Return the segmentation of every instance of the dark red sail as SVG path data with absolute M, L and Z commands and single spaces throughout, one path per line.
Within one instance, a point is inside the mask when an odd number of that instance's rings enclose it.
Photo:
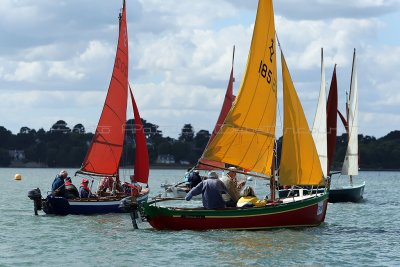
M 329 174 L 333 163 L 336 145 L 337 127 L 337 113 L 338 101 L 337 88 L 336 69 L 336 65 L 335 65 L 332 77 L 328 98 L 327 103 L 327 145 L 328 167 L 328 174 Z
M 135 138 L 136 148 L 134 170 L 134 181 L 148 184 L 149 170 L 149 158 L 148 153 L 147 144 L 142 123 L 140 115 L 135 101 L 133 95 L 131 88 L 130 89 L 130 94 L 133 108 L 135 125 Z
M 233 73 L 233 67 L 232 67 L 228 84 L 222 108 L 216 124 L 210 138 L 208 142 L 210 144 L 217 134 L 221 127 L 224 121 L 232 106 L 233 101 L 235 100 L 235 96 L 233 94 L 233 84 L 234 80 Z M 224 167 L 225 165 L 224 163 L 212 161 L 202 158 L 201 158 L 197 167 L 197 168 L 202 169 L 216 169 L 208 165 L 211 165 L 217 167 Z M 200 164 L 202 163 L 206 164 L 206 165 Z

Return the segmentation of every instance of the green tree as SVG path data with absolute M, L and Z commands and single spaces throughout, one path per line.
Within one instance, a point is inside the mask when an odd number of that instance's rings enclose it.
M 190 125 L 192 124 L 185 124 L 182 129 L 179 137 L 179 141 L 188 142 L 192 142 L 194 138 L 194 131 L 192 126 Z

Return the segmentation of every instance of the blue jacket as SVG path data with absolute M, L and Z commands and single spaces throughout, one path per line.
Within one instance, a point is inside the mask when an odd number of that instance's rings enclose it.
M 63 179 L 58 175 L 57 175 L 54 180 L 52 184 L 52 190 L 53 194 L 58 188 L 58 193 L 55 194 L 58 196 L 65 196 L 65 190 L 64 179 Z
M 79 190 L 79 194 L 80 198 L 89 198 L 90 196 L 89 190 L 88 192 L 84 187 L 80 186 Z
M 227 193 L 228 191 L 224 184 L 218 179 L 208 179 L 203 181 L 189 191 L 185 198 L 188 201 L 194 196 L 202 194 L 202 200 L 204 208 L 209 209 L 225 208 L 225 203 L 222 197 L 222 193 Z

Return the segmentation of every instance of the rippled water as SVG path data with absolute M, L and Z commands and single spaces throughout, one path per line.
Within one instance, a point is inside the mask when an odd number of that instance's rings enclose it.
M 33 216 L 33 202 L 26 197 L 29 189 L 40 187 L 44 196 L 59 169 L 0 169 L 0 187 L 2 192 L 0 199 L 0 266 L 64 266 L 72 264 L 78 266 L 216 266 L 335 266 L 400 266 L 400 197 L 397 190 L 400 186 L 400 172 L 362 172 L 357 181 L 366 181 L 364 196 L 365 200 L 361 203 L 341 203 L 329 204 L 325 223 L 316 228 L 270 230 L 266 231 L 207 231 L 203 232 L 185 231 L 155 231 L 146 223 L 141 224 L 139 230 L 133 230 L 129 214 L 124 214 L 85 216 L 72 215 L 64 216 L 48 216 L 41 211 L 39 216 Z M 177 181 L 183 174 L 185 170 L 150 170 L 150 187 L 152 196 L 163 192 L 160 183 Z M 255 185 L 257 193 L 261 194 L 266 183 L 262 181 L 257 181 Z M 14 181 L 15 173 L 22 173 L 22 181 Z

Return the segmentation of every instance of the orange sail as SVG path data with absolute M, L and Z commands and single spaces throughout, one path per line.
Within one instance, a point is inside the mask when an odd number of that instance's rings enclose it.
M 135 139 L 136 147 L 134 171 L 134 181 L 148 184 L 149 170 L 149 159 L 147 147 L 147 144 L 141 119 L 131 88 L 130 89 L 130 94 L 133 108 L 135 124 Z
M 208 143 L 211 143 L 212 141 L 218 133 L 228 113 L 232 106 L 233 101 L 235 100 L 235 96 L 233 94 L 233 84 L 234 80 L 233 73 L 233 67 L 232 67 L 229 81 L 224 100 L 222 108 L 216 124 L 210 138 Z M 197 168 L 202 169 L 216 169 L 212 167 L 223 168 L 225 165 L 225 163 L 209 160 L 202 158 L 201 158 L 197 167 Z M 203 163 L 207 165 L 200 164 Z M 211 165 L 213 166 L 214 167 L 208 166 Z
M 89 149 L 79 172 L 95 175 L 106 175 L 113 176 L 117 175 L 120 160 L 123 148 L 125 129 L 128 91 L 128 42 L 126 16 L 125 0 L 122 11 L 120 15 L 118 44 L 112 76 L 102 113 Z

